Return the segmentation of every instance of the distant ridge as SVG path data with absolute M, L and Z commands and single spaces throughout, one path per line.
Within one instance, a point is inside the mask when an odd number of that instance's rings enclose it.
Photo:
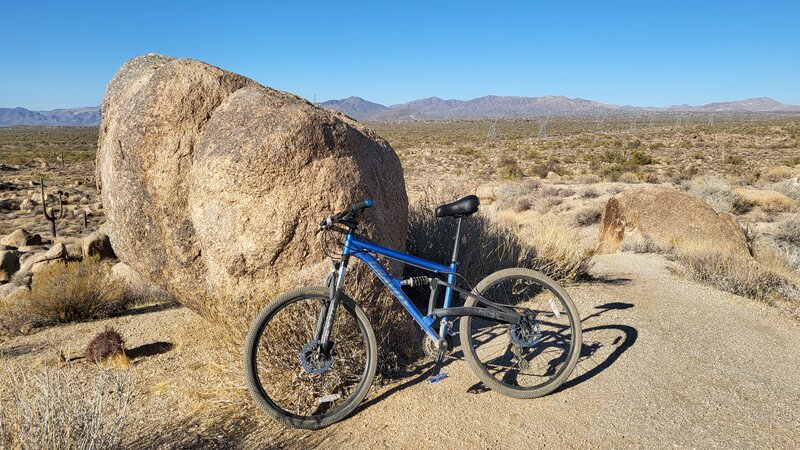
M 355 119 L 363 121 L 397 121 L 536 117 L 544 115 L 593 115 L 615 113 L 660 112 L 727 113 L 740 112 L 763 113 L 800 113 L 800 106 L 784 104 L 768 97 L 764 97 L 694 106 L 690 105 L 677 105 L 665 107 L 638 107 L 607 104 L 584 99 L 559 96 L 525 97 L 517 96 L 495 96 L 491 95 L 468 100 L 447 100 L 436 97 L 425 98 L 390 106 L 383 105 L 352 96 L 345 99 L 324 101 L 316 105 L 341 112 Z M 47 111 L 33 111 L 23 108 L 0 108 L 0 127 L 19 126 L 99 126 L 102 109 L 98 106 Z
M 720 102 L 697 106 L 679 105 L 660 108 L 654 107 L 637 107 L 606 104 L 584 99 L 560 96 L 527 97 L 509 96 L 486 96 L 468 100 L 446 100 L 436 97 L 416 100 L 388 107 L 353 96 L 343 100 L 331 100 L 317 104 L 323 107 L 339 111 L 358 120 L 383 121 L 412 120 L 511 118 L 532 117 L 546 115 L 591 115 L 612 113 L 659 112 L 750 112 L 759 113 L 782 112 L 800 112 L 800 106 L 787 105 L 766 97 L 727 102 Z
M 0 127 L 19 126 L 92 126 L 99 125 L 101 118 L 101 109 L 98 105 L 97 107 L 90 107 L 66 109 L 59 109 L 48 111 L 32 111 L 21 107 L 11 108 L 0 108 Z

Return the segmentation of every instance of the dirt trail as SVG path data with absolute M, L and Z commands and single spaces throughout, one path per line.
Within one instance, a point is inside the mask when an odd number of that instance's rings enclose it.
M 780 315 L 779 311 L 673 276 L 666 267 L 671 263 L 655 255 L 617 254 L 597 257 L 594 273 L 606 281 L 569 287 L 583 318 L 584 350 L 578 369 L 565 388 L 550 396 L 533 400 L 514 400 L 481 388 L 463 360 L 455 360 L 446 369 L 451 377 L 433 386 L 423 382 L 426 373 L 372 395 L 357 415 L 308 438 L 325 446 L 481 448 L 572 448 L 647 447 L 800 448 L 800 327 L 797 322 Z
M 38 365 L 55 357 L 55 350 L 34 351 L 55 345 L 74 355 L 93 333 L 110 323 L 131 339 L 131 346 L 162 340 L 176 343 L 174 350 L 137 360 L 132 370 L 139 395 L 131 415 L 137 431 L 128 441 L 129 445 L 168 448 L 238 446 L 257 448 L 272 445 L 287 447 L 424 448 L 574 448 L 665 447 L 800 448 L 800 323 L 771 308 L 675 276 L 667 269 L 672 263 L 657 255 L 614 254 L 597 257 L 593 273 L 604 281 L 568 286 L 583 319 L 584 347 L 578 368 L 563 389 L 544 398 L 518 401 L 481 388 L 457 350 L 446 370 L 451 377 L 433 386 L 425 383 L 430 365 L 414 375 L 386 386 L 373 388 L 364 404 L 346 421 L 316 432 L 283 429 L 271 423 L 238 425 L 218 432 L 200 419 L 178 423 L 166 416 L 185 410 L 213 413 L 240 406 L 209 400 L 220 383 L 237 384 L 242 380 L 209 377 L 209 366 L 221 363 L 222 356 L 205 350 L 195 336 L 202 321 L 184 308 L 53 328 L 0 344 L 5 361 L 24 366 Z M 196 393 L 173 393 L 190 384 Z M 139 432 L 155 435 L 149 441 L 135 435 Z

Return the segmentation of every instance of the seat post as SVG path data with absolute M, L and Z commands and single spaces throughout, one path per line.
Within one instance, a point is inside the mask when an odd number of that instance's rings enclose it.
M 455 241 L 452 255 L 451 264 L 456 264 L 458 259 L 459 246 L 460 240 L 462 217 L 458 217 L 456 234 L 455 237 Z

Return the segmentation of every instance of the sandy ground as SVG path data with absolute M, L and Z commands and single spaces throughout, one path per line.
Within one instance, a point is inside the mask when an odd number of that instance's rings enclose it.
M 202 344 L 203 321 L 184 308 L 151 311 L 107 320 L 52 328 L 2 343 L 0 350 L 4 367 L 57 364 L 59 350 L 69 356 L 78 354 L 92 334 L 111 324 L 128 337 L 128 348 L 141 348 L 131 370 L 135 394 L 125 440 L 128 446 L 169 448 L 284 447 L 426 448 L 437 447 L 486 448 L 608 448 L 631 447 L 664 448 L 799 448 L 800 444 L 800 323 L 781 315 L 778 310 L 680 278 L 668 270 L 672 263 L 659 256 L 626 253 L 596 257 L 594 273 L 601 281 L 568 286 L 583 318 L 584 344 L 581 360 L 572 378 L 557 393 L 535 400 L 514 400 L 482 388 L 457 351 L 447 368 L 451 377 L 432 386 L 424 383 L 431 365 L 420 367 L 414 374 L 384 386 L 374 387 L 355 415 L 324 430 L 313 432 L 284 429 L 263 419 L 254 408 L 236 402 L 241 394 L 241 378 L 235 375 L 238 363 L 225 363 L 225 353 Z M 82 371 L 98 370 L 84 365 Z M 164 342 L 172 347 L 153 345 Z

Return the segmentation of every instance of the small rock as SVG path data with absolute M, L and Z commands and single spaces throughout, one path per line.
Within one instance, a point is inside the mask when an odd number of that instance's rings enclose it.
M 37 203 L 33 200 L 29 199 L 25 199 L 20 202 L 19 208 L 21 211 L 30 212 L 34 210 L 37 205 Z
M 0 244 L 9 245 L 17 248 L 30 245 L 41 245 L 42 241 L 41 236 L 37 234 L 32 234 L 23 229 L 18 229 L 13 232 L 0 239 Z
M 58 259 L 65 259 L 68 253 L 66 248 L 64 244 L 59 242 L 54 245 L 45 253 L 45 258 L 49 260 Z
M 563 180 L 562 176 L 554 172 L 551 171 L 547 173 L 546 178 L 548 180 L 556 182 L 559 182 Z
M 106 258 L 115 258 L 116 256 L 111 245 L 108 235 L 100 232 L 94 232 L 83 239 L 82 247 L 83 253 L 83 257 L 86 258 L 98 255 L 101 259 Z

